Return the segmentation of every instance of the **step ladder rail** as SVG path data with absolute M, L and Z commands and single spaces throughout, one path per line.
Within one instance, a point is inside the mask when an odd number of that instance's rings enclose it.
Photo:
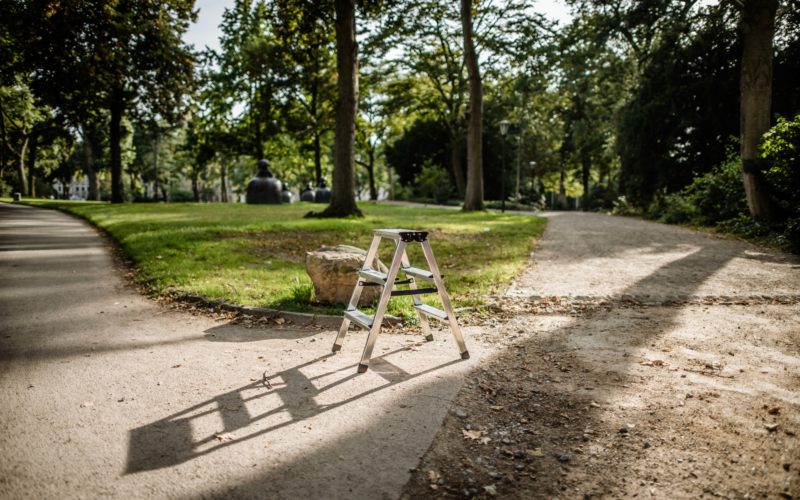
M 380 236 L 376 235 L 373 240 L 368 250 L 366 257 L 362 266 L 362 270 L 372 269 L 377 253 L 381 238 Z M 332 347 L 332 352 L 336 352 L 341 350 L 345 337 L 351 323 L 350 319 L 345 316 L 336 338 Z M 346 310 L 352 310 L 357 308 L 363 288 L 362 282 L 359 280 L 354 288 Z
M 429 242 L 427 239 L 421 242 L 423 253 L 429 267 L 427 268 L 433 273 L 433 279 L 449 323 L 451 331 L 455 339 L 462 358 L 463 359 L 469 359 L 469 354 L 462 333 L 455 316 L 452 305 L 443 283 L 442 277 Z
M 394 286 L 393 284 L 399 272 L 401 264 L 401 257 L 405 251 L 406 243 L 399 240 L 386 279 L 387 286 L 384 287 L 378 303 L 372 325 L 369 332 L 360 363 L 358 367 L 358 373 L 364 373 L 368 369 L 369 363 L 383 320 Z M 378 242 L 380 241 L 380 236 L 377 236 Z
M 432 341 L 434 340 L 427 317 L 419 311 L 415 309 L 423 334 L 423 335 L 427 341 Z M 406 251 L 403 251 L 401 258 L 401 269 L 411 267 Z M 414 305 L 422 305 L 422 301 L 419 295 L 411 295 Z M 414 279 L 409 284 L 409 289 L 414 290 L 418 288 Z

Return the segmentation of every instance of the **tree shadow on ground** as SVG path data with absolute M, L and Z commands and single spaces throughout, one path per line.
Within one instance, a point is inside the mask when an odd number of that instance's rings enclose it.
M 476 411 L 465 421 L 449 415 L 436 441 L 405 490 L 413 497 L 431 495 L 431 484 L 426 472 L 457 460 L 459 467 L 441 469 L 442 484 L 437 487 L 444 497 L 469 497 L 487 494 L 484 486 L 506 498 L 551 498 L 562 494 L 572 498 L 654 496 L 692 498 L 707 494 L 738 497 L 796 491 L 800 481 L 785 474 L 778 463 L 770 463 L 753 478 L 754 464 L 763 467 L 761 458 L 749 462 L 746 453 L 768 453 L 774 461 L 793 447 L 796 460 L 800 455 L 794 432 L 770 433 L 761 426 L 755 438 L 753 428 L 767 416 L 761 405 L 777 402 L 797 406 L 797 399 L 771 383 L 738 380 L 738 374 L 723 374 L 715 359 L 734 357 L 734 352 L 717 352 L 721 340 L 735 334 L 736 322 L 747 314 L 696 325 L 684 325 L 684 314 L 701 314 L 705 306 L 645 307 L 616 306 L 590 312 L 586 317 L 561 316 L 552 329 L 527 336 L 485 363 L 485 369 L 475 371 L 457 399 Z M 701 247 L 698 251 L 667 264 L 627 287 L 623 294 L 640 295 L 667 282 L 673 282 L 679 294 L 690 296 L 711 276 L 739 254 L 715 252 L 713 248 Z M 486 445 L 463 439 L 461 430 L 467 422 L 482 429 L 492 441 Z M 716 413 L 712 401 L 730 398 L 741 413 L 733 415 Z M 677 279 L 688 266 L 698 272 L 692 283 Z M 780 367 L 781 362 L 762 355 L 760 366 Z M 798 418 L 783 421 L 797 426 Z M 541 316 L 529 316 L 530 321 L 540 321 Z M 671 369 L 665 358 L 677 365 Z

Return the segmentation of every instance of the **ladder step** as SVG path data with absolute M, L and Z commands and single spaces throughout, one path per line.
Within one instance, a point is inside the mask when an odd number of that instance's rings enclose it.
M 414 305 L 414 308 L 427 316 L 433 317 L 442 321 L 447 321 L 448 317 L 445 311 L 435 308 L 426 304 L 420 304 L 418 305 Z
M 419 231 L 403 229 L 379 229 L 374 231 L 374 235 L 389 239 L 397 240 L 401 240 L 405 242 L 421 242 L 426 241 L 428 233 L 427 231 Z
M 433 281 L 433 276 L 432 272 L 427 270 L 413 267 L 406 267 L 401 269 L 406 275 L 411 276 L 422 279 L 429 280 Z
M 367 269 L 363 269 L 358 271 L 358 275 L 367 282 L 381 284 L 385 284 L 388 276 L 384 273 L 375 270 Z
M 344 312 L 344 316 L 360 326 L 364 328 L 369 329 L 373 326 L 374 318 L 358 310 L 347 310 Z

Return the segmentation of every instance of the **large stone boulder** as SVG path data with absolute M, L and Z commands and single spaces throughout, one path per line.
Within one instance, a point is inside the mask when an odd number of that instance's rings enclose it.
M 315 251 L 307 253 L 306 264 L 306 269 L 313 283 L 317 299 L 323 303 L 347 305 L 357 281 L 357 271 L 361 269 L 366 258 L 366 250 L 347 245 L 339 245 L 334 247 L 324 246 Z M 382 291 L 382 286 L 365 286 L 362 292 L 359 305 L 365 305 L 376 301 Z M 376 258 L 371 268 L 387 273 L 387 267 Z

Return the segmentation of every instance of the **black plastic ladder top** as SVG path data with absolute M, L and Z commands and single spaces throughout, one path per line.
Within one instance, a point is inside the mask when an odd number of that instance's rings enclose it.
M 422 231 L 402 231 L 399 233 L 400 239 L 404 242 L 423 242 L 427 240 L 428 232 Z

